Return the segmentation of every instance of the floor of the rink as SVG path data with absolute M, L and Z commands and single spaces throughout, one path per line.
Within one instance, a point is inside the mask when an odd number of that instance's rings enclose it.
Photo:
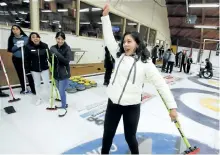
M 87 78 L 95 80 L 98 84 L 97 88 L 92 88 L 73 94 L 67 94 L 67 102 L 69 106 L 67 115 L 62 118 L 58 117 L 57 111 L 47 111 L 48 104 L 42 104 L 38 106 L 34 105 L 33 95 L 28 94 L 24 95 L 19 95 L 20 89 L 13 89 L 17 98 L 21 98 L 20 102 L 8 103 L 9 98 L 0 99 L 2 104 L 0 126 L 0 153 L 34 153 L 39 154 L 54 153 L 59 154 L 63 153 L 68 154 L 75 153 L 79 154 L 100 153 L 101 143 L 103 131 L 103 120 L 107 98 L 105 91 L 106 87 L 102 85 L 103 83 L 103 75 L 88 77 Z M 201 154 L 219 154 L 219 91 L 219 79 L 215 77 L 209 80 L 199 78 L 195 76 L 199 66 L 192 66 L 192 74 L 186 74 L 178 72 L 179 68 L 174 68 L 172 75 L 164 73 L 162 74 L 170 86 L 178 104 L 179 119 L 185 135 L 189 140 L 192 146 L 198 146 L 201 150 Z M 184 142 L 180 139 L 180 135 L 174 124 L 171 122 L 166 109 L 155 88 L 149 84 L 145 84 L 144 91 L 144 100 L 141 109 L 141 115 L 139 123 L 137 136 L 139 144 L 140 153 L 157 154 L 174 154 L 181 153 L 185 148 Z M 119 154 L 129 154 L 129 150 L 124 138 L 123 123 L 122 120 L 118 127 L 110 153 Z M 3 108 L 12 105 L 17 112 L 12 114 L 6 114 Z M 5 92 L 10 93 L 6 89 Z

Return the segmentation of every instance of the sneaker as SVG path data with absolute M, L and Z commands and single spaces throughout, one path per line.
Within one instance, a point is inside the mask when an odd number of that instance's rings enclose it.
M 67 111 L 65 108 L 62 108 L 58 109 L 59 116 L 58 114 L 59 117 L 64 117 L 66 115 Z
M 35 104 L 37 106 L 41 104 L 42 102 L 41 98 L 40 100 L 39 98 Z
M 9 97 L 9 95 L 5 93 L 1 92 L 0 95 L 0 97 Z
M 56 106 L 56 105 L 54 106 L 58 109 L 61 109 L 63 107 L 61 106 Z M 68 104 L 66 104 L 66 108 L 68 108 Z

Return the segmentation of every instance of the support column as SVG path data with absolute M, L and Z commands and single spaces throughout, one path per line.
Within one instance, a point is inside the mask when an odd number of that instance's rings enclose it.
M 79 36 L 80 22 L 80 0 L 76 0 L 76 36 Z
M 30 11 L 31 27 L 32 31 L 39 31 L 40 26 L 39 11 L 39 1 L 37 0 L 31 0 L 30 3 Z
M 123 34 L 124 34 L 126 30 L 126 18 L 124 18 L 123 21 L 123 32 L 122 30 Z
M 140 23 L 137 23 L 137 32 L 140 33 Z
M 146 43 L 147 41 L 147 45 L 149 45 L 149 40 L 150 28 L 148 27 L 147 39 Z

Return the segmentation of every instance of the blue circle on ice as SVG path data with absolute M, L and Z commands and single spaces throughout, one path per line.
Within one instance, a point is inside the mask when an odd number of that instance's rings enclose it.
M 181 148 L 185 148 L 184 143 L 180 144 L 180 137 L 167 134 L 159 133 L 144 133 L 140 132 L 142 133 L 137 133 L 137 137 L 139 145 L 139 149 L 140 153 L 157 154 L 180 154 L 185 150 Z M 100 154 L 102 141 L 102 138 L 100 138 L 95 140 L 79 145 L 63 153 L 66 154 Z M 124 137 L 124 134 L 117 134 L 119 135 L 115 135 L 111 149 L 110 153 L 113 154 L 130 154 L 129 149 Z M 189 140 L 190 144 L 191 143 L 192 147 L 196 146 L 200 148 L 200 154 L 218 154 L 219 150 L 212 148 L 207 145 L 197 141 L 190 139 Z

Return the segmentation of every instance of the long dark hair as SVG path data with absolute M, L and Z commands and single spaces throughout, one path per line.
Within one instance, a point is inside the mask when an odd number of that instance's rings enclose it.
M 120 57 L 121 55 L 121 54 L 125 53 L 123 45 L 124 40 L 126 35 L 131 35 L 131 36 L 135 41 L 138 45 L 138 47 L 135 52 L 135 55 L 137 55 L 137 60 L 141 59 L 142 62 L 145 63 L 147 62 L 147 58 L 148 60 L 150 56 L 150 53 L 146 47 L 144 43 L 140 38 L 140 36 L 138 32 L 126 32 L 123 37 L 119 46 L 120 48 L 118 54 L 117 52 L 117 57 Z
M 12 25 L 11 29 L 11 33 L 8 39 L 8 49 L 7 49 L 10 53 L 13 46 L 14 46 L 13 41 L 14 34 L 12 30 L 13 27 L 16 26 L 20 31 L 20 35 L 27 36 L 23 30 L 22 30 L 20 26 L 17 25 Z
M 38 38 L 41 38 L 39 34 L 36 32 L 31 32 L 29 36 L 28 43 L 31 45 L 35 45 L 31 39 L 31 37 L 34 33 Z M 41 40 L 40 43 L 41 45 Z
M 56 35 L 55 39 L 56 37 L 57 39 L 60 35 L 64 40 L 66 39 L 65 34 L 64 32 L 57 32 Z

